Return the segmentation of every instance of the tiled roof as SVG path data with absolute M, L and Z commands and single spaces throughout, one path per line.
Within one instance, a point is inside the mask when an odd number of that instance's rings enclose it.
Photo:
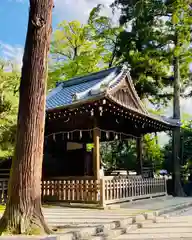
M 124 66 L 125 67 L 116 67 L 105 70 L 85 76 L 81 77 L 77 77 L 67 81 L 58 82 L 56 88 L 51 91 L 48 95 L 46 101 L 46 110 L 54 109 L 60 107 L 65 107 L 74 103 L 89 100 L 104 95 L 106 90 L 113 88 L 121 81 L 121 76 L 124 74 L 128 74 L 128 69 Z M 167 125 L 174 126 L 181 126 L 180 122 L 177 120 L 160 116 L 154 115 L 150 113 L 146 110 L 139 113 L 144 114 L 154 120 L 159 121 Z M 137 101 L 141 102 L 134 88 L 135 93 L 133 94 L 137 97 Z
M 119 78 L 116 77 L 121 73 L 122 69 L 123 68 L 114 67 L 116 68 L 112 68 L 95 73 L 86 76 L 74 78 L 70 80 L 58 83 L 56 88 L 54 89 L 48 94 L 46 102 L 46 110 L 48 110 L 72 104 L 74 101 L 73 97 L 74 97 L 79 100 L 85 100 L 89 98 L 94 97 L 102 93 L 101 89 L 104 85 L 112 87 L 118 82 Z

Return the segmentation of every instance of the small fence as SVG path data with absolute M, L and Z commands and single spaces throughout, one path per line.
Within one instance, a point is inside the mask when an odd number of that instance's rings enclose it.
M 83 178 L 68 178 L 48 180 L 42 180 L 42 201 L 63 201 L 68 202 L 91 203 L 98 203 L 103 206 L 107 204 L 139 199 L 153 197 L 162 196 L 167 194 L 166 179 L 162 178 L 153 179 L 131 178 L 132 179 L 125 178 L 105 177 L 100 180 L 95 180 L 91 178 L 81 177 Z M 8 183 L 8 179 L 0 179 L 0 203 L 5 203 L 7 198 Z
M 104 181 L 105 189 L 105 201 L 104 199 L 105 204 L 107 204 L 126 201 L 139 199 L 166 195 L 167 193 L 166 184 L 166 180 L 164 179 L 144 179 L 140 178 L 124 179 L 114 179 L 110 177 L 105 177 Z
M 76 179 L 72 177 L 69 180 L 69 178 L 49 180 L 44 180 L 42 183 L 42 196 L 43 200 L 48 201 L 58 201 L 75 202 L 98 203 L 102 205 L 144 198 L 162 196 L 167 194 L 166 183 L 166 179 L 151 179 L 133 178 L 129 179 L 125 178 L 120 179 L 113 177 L 105 177 L 100 180 L 81 178 Z
M 44 201 L 59 201 L 74 202 L 78 202 L 97 203 L 99 200 L 99 196 L 98 194 L 100 190 L 100 182 L 97 180 L 83 178 L 79 178 L 75 180 L 74 181 L 75 177 L 71 179 L 67 178 L 66 178 L 58 180 L 54 179 L 55 180 L 43 180 L 42 183 L 42 197 Z
M 7 179 L 1 178 L 0 181 L 0 203 L 2 204 L 6 203 L 8 191 L 8 179 L 6 178 Z
M 8 179 L 10 175 L 10 169 L 4 169 L 0 168 L 0 179 L 4 180 L 2 179 Z

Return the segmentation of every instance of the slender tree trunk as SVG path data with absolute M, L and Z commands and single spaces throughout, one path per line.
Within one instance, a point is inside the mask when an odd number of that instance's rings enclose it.
M 110 61 L 108 66 L 109 66 L 110 69 L 113 65 L 113 62 L 115 58 L 117 50 L 117 42 L 116 42 L 114 47 Z M 116 41 L 117 41 L 117 40 L 116 39 Z
M 173 191 L 175 196 L 183 196 L 185 195 L 181 184 L 180 175 L 180 160 L 179 156 L 180 148 L 180 129 L 178 126 L 173 132 L 172 150 L 173 152 L 173 175 L 172 173 L 173 181 Z M 179 122 L 180 120 L 180 76 L 179 61 L 179 57 L 175 57 L 174 62 L 174 93 L 173 112 L 173 118 L 178 120 Z
M 159 144 L 157 132 L 155 132 L 155 137 L 156 145 L 158 145 Z
M 143 170 L 143 138 L 141 135 L 141 137 L 136 139 L 136 143 L 137 155 L 137 174 L 140 175 L 142 174 Z
M 53 0 L 30 0 L 30 8 L 27 34 L 23 59 L 23 63 L 20 87 L 20 95 L 18 119 L 16 145 L 10 177 L 8 196 L 8 200 L 4 214 L 0 222 L 0 231 L 12 234 L 30 234 L 51 233 L 45 223 L 41 208 L 41 183 L 42 165 L 43 153 L 44 133 L 45 111 L 46 88 L 47 68 L 47 60 L 50 41 L 52 14 Z

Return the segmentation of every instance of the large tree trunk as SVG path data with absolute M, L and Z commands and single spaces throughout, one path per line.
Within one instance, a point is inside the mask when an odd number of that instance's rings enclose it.
M 52 14 L 53 0 L 30 0 L 30 9 L 27 35 L 23 59 L 23 64 L 20 87 L 20 97 L 18 119 L 16 145 L 10 177 L 8 196 L 8 200 L 4 214 L 0 222 L 0 232 L 7 232 L 13 234 L 39 234 L 43 232 L 49 233 L 50 232 L 45 223 L 41 208 L 41 185 L 42 163 L 43 155 L 44 133 L 45 111 L 46 86 L 47 70 L 47 60 L 50 41 Z
M 173 152 L 173 172 L 172 176 L 173 180 L 173 191 L 175 196 L 183 196 L 185 195 L 181 184 L 180 173 L 180 160 L 179 156 L 180 150 L 180 128 L 176 128 L 173 132 L 172 150 Z M 179 57 L 175 57 L 174 62 L 174 93 L 173 112 L 173 118 L 178 120 L 179 122 L 180 120 L 180 76 L 179 61 Z

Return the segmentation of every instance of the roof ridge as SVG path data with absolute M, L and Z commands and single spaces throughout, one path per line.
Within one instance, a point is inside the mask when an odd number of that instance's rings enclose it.
M 76 92 L 73 96 L 73 101 L 77 101 L 86 97 L 91 96 L 92 96 L 106 92 L 108 88 L 110 88 L 111 83 L 113 83 L 114 84 L 123 73 L 123 71 L 121 71 L 116 75 L 114 74 L 117 74 L 113 71 L 111 72 L 103 78 L 103 80 L 98 83 L 97 83 L 93 86 L 84 91 L 77 93 Z
M 56 87 L 58 87 L 61 83 L 63 87 L 67 87 L 73 85 L 79 84 L 84 82 L 91 81 L 96 79 L 95 76 L 99 75 L 98 76 L 97 78 L 98 78 L 103 75 L 102 74 L 106 73 L 107 76 L 108 72 L 110 72 L 114 70 L 119 68 L 118 66 L 114 67 L 111 68 L 107 69 L 106 69 L 99 71 L 87 74 L 87 75 L 76 77 L 72 78 L 68 80 L 64 80 L 56 83 Z
M 56 88 L 53 89 L 48 93 L 46 101 L 46 109 L 55 108 L 58 106 L 63 106 L 69 104 L 73 104 L 71 103 L 80 97 L 81 99 L 84 95 L 88 98 L 92 97 L 98 94 L 100 94 L 108 87 L 113 87 L 113 84 L 116 84 L 115 78 L 122 72 L 124 72 L 126 68 L 123 66 L 117 66 L 112 68 L 103 70 L 99 72 L 93 73 L 86 76 L 74 78 L 68 81 L 59 83 Z

